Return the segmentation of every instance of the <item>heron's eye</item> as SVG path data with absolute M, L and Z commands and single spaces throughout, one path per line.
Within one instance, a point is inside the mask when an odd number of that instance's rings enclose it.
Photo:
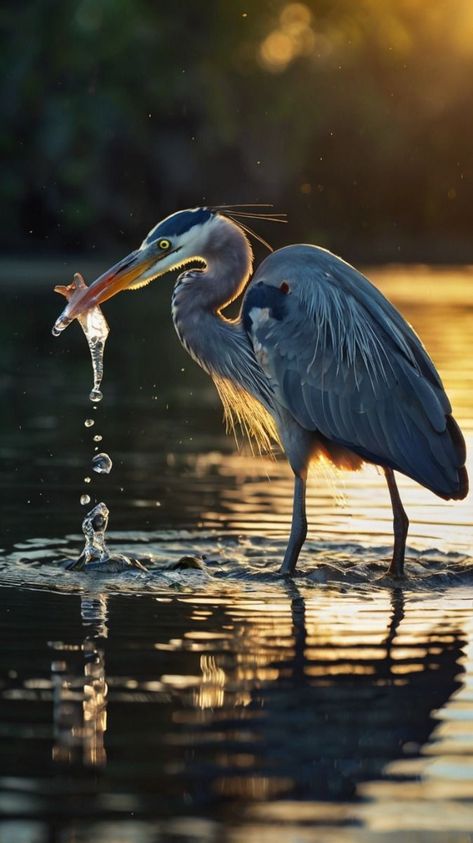
M 167 239 L 161 239 L 158 244 L 159 248 L 163 250 L 166 250 L 170 248 L 171 244 L 171 242 Z

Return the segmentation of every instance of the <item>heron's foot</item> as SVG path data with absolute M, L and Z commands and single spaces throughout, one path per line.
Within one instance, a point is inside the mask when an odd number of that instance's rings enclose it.
M 294 531 L 290 536 L 289 541 L 279 573 L 282 576 L 289 578 L 294 576 L 300 552 L 306 537 L 306 528 L 304 525 L 301 530 Z
M 398 565 L 393 565 L 392 561 L 389 568 L 376 578 L 378 583 L 384 583 L 391 585 L 396 585 L 400 586 L 406 583 L 408 578 L 404 571 L 403 567 L 399 567 Z
M 407 580 L 407 576 L 403 573 L 399 574 L 388 570 L 379 577 L 379 580 L 385 580 L 393 583 L 404 584 Z
M 404 572 L 404 558 L 400 559 L 395 557 L 394 556 L 386 573 L 388 577 L 396 579 L 403 579 L 405 575 Z
M 286 578 L 292 578 L 295 572 L 298 556 L 298 554 L 296 555 L 286 553 L 285 557 L 279 570 L 280 575 Z

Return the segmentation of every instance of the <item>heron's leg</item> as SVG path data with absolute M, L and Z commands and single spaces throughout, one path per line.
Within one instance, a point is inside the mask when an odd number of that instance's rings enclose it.
M 394 546 L 392 561 L 388 570 L 388 574 L 398 577 L 402 577 L 404 572 L 404 559 L 406 542 L 409 524 L 409 520 L 403 507 L 397 486 L 393 470 L 390 468 L 385 468 L 384 470 L 390 495 L 393 512 Z
M 306 476 L 296 475 L 294 488 L 293 509 L 291 531 L 283 562 L 280 571 L 281 574 L 288 576 L 292 575 L 295 570 L 300 551 L 307 535 L 307 524 L 305 503 L 306 491 Z

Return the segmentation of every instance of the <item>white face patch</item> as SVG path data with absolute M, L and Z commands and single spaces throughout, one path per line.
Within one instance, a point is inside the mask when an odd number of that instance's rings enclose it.
M 204 249 L 208 234 L 208 228 L 212 225 L 213 219 L 205 223 L 199 224 L 183 234 L 169 238 L 171 245 L 169 254 L 161 256 L 157 248 L 156 263 L 141 275 L 136 287 L 141 286 L 169 271 L 180 269 L 193 260 L 203 261 L 201 254 Z M 145 239 L 140 248 L 144 253 L 147 249 L 152 248 L 152 244 L 147 244 Z
M 180 250 L 176 255 L 180 255 L 186 259 L 195 257 L 199 257 L 203 243 L 206 238 L 206 233 L 211 221 L 202 224 L 196 225 L 188 231 L 180 235 L 175 236 L 172 240 L 172 247 Z

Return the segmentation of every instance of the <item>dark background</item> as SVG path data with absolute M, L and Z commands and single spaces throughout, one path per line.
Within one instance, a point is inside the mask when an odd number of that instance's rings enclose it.
M 213 202 L 271 202 L 289 214 L 289 228 L 262 228 L 275 245 L 303 240 L 321 243 L 354 260 L 473 261 L 470 215 L 473 192 L 472 146 L 473 6 L 470 0 L 312 0 L 302 3 L 232 0 L 76 0 L 29 0 L 2 4 L 1 96 L 2 206 L 1 246 L 7 254 L 121 254 L 138 243 L 160 217 L 180 208 Z

